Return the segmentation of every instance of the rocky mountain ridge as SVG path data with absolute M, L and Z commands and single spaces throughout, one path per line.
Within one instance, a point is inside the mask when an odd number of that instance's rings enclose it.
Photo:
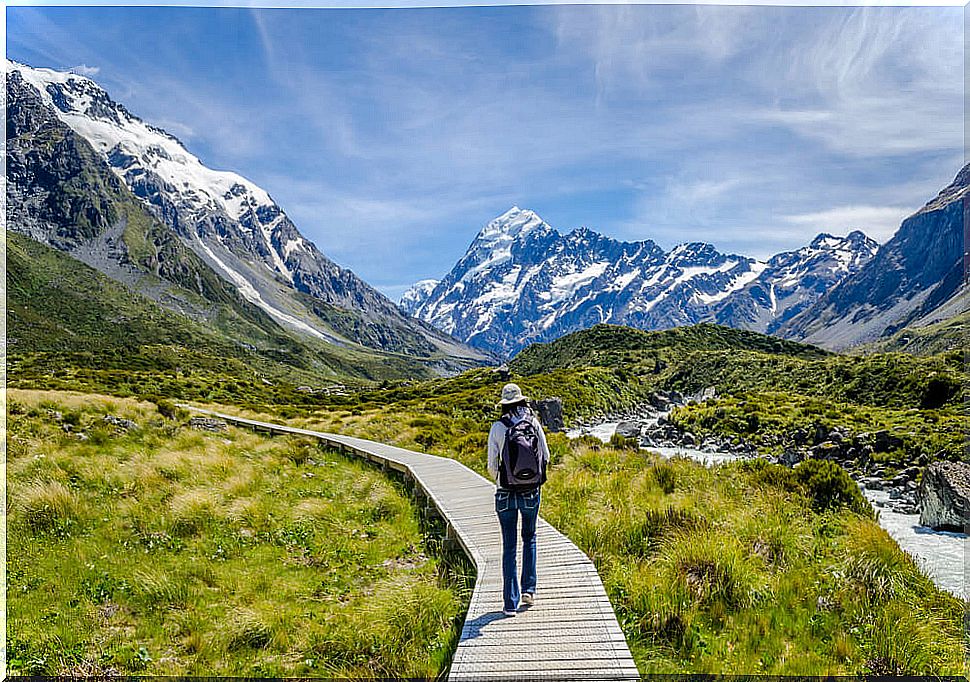
M 895 235 L 881 247 L 873 258 L 851 276 L 846 278 L 800 314 L 776 330 L 783 336 L 838 349 L 886 338 L 906 327 L 920 328 L 966 313 L 970 308 L 970 290 L 967 279 L 966 242 L 970 237 L 967 198 L 970 193 L 970 164 L 958 172 L 953 182 L 914 214 L 904 220 Z
M 805 247 L 761 261 L 743 255 L 722 253 L 707 243 L 684 243 L 667 252 L 652 241 L 621 242 L 584 227 L 563 235 L 531 211 L 514 207 L 487 224 L 478 234 L 463 257 L 441 281 L 425 280 L 404 294 L 401 303 L 404 310 L 472 345 L 509 356 L 531 343 L 548 341 L 570 332 L 604 322 L 646 329 L 661 329 L 707 321 L 770 333 L 815 302 L 826 290 L 867 263 L 877 249 L 876 243 L 857 230 L 842 238 L 822 233 Z

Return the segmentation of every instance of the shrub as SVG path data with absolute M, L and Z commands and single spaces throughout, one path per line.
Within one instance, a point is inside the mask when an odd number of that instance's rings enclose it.
M 310 458 L 312 454 L 318 450 L 318 441 L 304 438 L 292 438 L 287 440 L 284 452 L 285 457 L 297 465 L 302 465 Z
M 813 507 L 819 511 L 846 507 L 856 513 L 871 517 L 873 512 L 868 502 L 864 497 L 855 481 L 838 465 L 830 461 L 810 459 L 803 462 L 794 470 L 794 477 L 805 489 L 813 502 Z
M 639 446 L 638 440 L 634 438 L 628 438 L 615 432 L 611 437 L 609 443 L 611 448 L 619 450 L 637 450 Z
M 212 521 L 215 504 L 215 500 L 211 492 L 203 489 L 189 489 L 172 497 L 169 504 L 172 515 L 172 524 L 171 528 L 174 535 L 184 537 L 193 536 Z
M 604 446 L 603 442 L 594 436 L 586 434 L 578 437 L 572 440 L 571 447 L 575 451 L 585 448 L 592 450 L 599 450 Z
M 663 560 L 672 572 L 672 576 L 698 603 L 708 606 L 719 604 L 727 610 L 734 610 L 753 605 L 760 591 L 758 587 L 759 576 L 743 550 L 732 540 L 728 541 L 713 529 L 692 533 L 675 535 L 663 548 Z
M 156 408 L 160 415 L 169 420 L 180 421 L 184 419 L 187 415 L 186 411 L 182 408 L 178 407 L 174 402 L 164 399 L 155 400 Z
M 550 456 L 550 465 L 554 465 L 562 462 L 565 456 L 570 452 L 571 448 L 570 440 L 565 434 L 559 433 L 547 433 L 547 444 L 549 448 Z
M 941 377 L 934 377 L 929 380 L 923 390 L 920 400 L 920 405 L 922 409 L 938 409 L 942 407 L 953 398 L 959 394 L 960 388 L 959 380 L 955 377 L 949 375 Z
M 230 614 L 225 627 L 225 646 L 228 651 L 234 651 L 244 648 L 252 648 L 256 649 L 265 647 L 271 641 L 272 629 L 253 612 L 248 610 L 240 610 Z
M 853 585 L 855 593 L 862 592 L 872 603 L 881 603 L 892 599 L 900 595 L 905 585 L 912 585 L 921 582 L 918 569 L 911 558 L 899 550 L 895 543 L 883 529 L 873 523 L 860 520 L 848 525 L 846 535 L 846 555 L 844 571 L 847 578 Z
M 940 628 L 946 624 L 913 618 L 909 606 L 898 603 L 893 603 L 880 612 L 873 625 L 867 648 L 868 652 L 865 665 L 870 673 L 881 676 L 938 676 L 940 669 L 940 661 L 948 660 L 955 670 L 959 668 L 961 651 L 940 641 Z

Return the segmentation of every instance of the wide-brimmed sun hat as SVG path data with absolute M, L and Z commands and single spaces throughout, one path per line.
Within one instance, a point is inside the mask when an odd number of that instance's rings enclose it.
M 508 383 L 503 387 L 501 397 L 499 404 L 504 405 L 513 404 L 521 402 L 526 402 L 528 399 L 522 392 L 520 387 L 514 383 Z

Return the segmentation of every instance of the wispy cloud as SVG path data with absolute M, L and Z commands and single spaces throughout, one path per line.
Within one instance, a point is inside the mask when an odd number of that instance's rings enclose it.
M 444 274 L 482 224 L 515 203 L 535 209 L 563 230 L 583 224 L 625 240 L 651 238 L 666 246 L 689 240 L 709 240 L 723 250 L 765 255 L 804 244 L 818 232 L 860 228 L 881 240 L 952 177 L 963 161 L 962 8 L 666 6 L 622 5 L 399 10 L 163 9 L 101 8 L 96 20 L 85 10 L 14 8 L 14 48 L 55 67 L 98 64 L 98 80 L 136 113 L 176 134 L 207 163 L 239 172 L 264 186 L 322 250 L 381 287 Z M 178 42 L 192 36 L 192 50 Z
M 85 64 L 81 64 L 69 69 L 74 73 L 84 76 L 90 77 L 95 76 L 100 72 L 100 68 L 96 66 L 89 66 Z
M 785 222 L 820 233 L 824 232 L 842 234 L 859 228 L 878 242 L 885 242 L 891 237 L 905 217 L 914 212 L 914 207 L 871 206 L 867 205 L 852 205 L 848 206 L 840 206 L 816 212 L 785 216 Z

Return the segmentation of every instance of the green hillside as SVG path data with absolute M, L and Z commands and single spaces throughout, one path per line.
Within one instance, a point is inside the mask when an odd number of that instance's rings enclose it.
M 522 374 L 533 374 L 571 367 L 594 366 L 614 367 L 633 363 L 642 364 L 648 361 L 666 361 L 694 351 L 745 350 L 803 358 L 818 358 L 828 356 L 828 352 L 816 347 L 789 341 L 751 331 L 741 330 L 708 323 L 651 332 L 623 326 L 602 324 L 567 335 L 549 343 L 531 345 L 518 354 L 509 365 Z
M 658 332 L 644 332 L 627 328 L 603 325 L 571 334 L 549 344 L 538 344 L 524 350 L 509 365 L 512 370 L 525 375 L 586 366 L 608 367 L 653 387 L 694 392 L 711 385 L 721 393 L 770 390 L 885 407 L 932 409 L 959 405 L 967 377 L 961 353 L 954 352 L 927 357 L 915 357 L 900 353 L 861 355 L 842 355 L 769 336 L 707 324 Z
M 231 400 L 248 403 L 299 402 L 306 396 L 293 390 L 300 385 L 327 385 L 337 381 L 359 384 L 383 379 L 432 375 L 428 366 L 405 356 L 352 347 L 340 347 L 291 335 L 255 308 L 251 317 L 242 316 L 235 305 L 210 306 L 211 319 L 198 321 L 162 308 L 158 304 L 61 252 L 9 231 L 7 237 L 9 382 L 15 386 L 104 391 L 117 394 Z

